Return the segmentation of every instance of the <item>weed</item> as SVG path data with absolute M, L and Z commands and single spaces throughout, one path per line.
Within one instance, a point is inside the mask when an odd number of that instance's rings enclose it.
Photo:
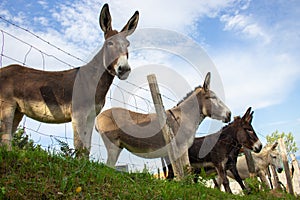
M 13 151 L 8 151 L 4 148 L 0 146 L 0 199 L 145 199 L 143 200 L 152 199 L 241 199 L 245 200 L 256 199 L 277 199 L 279 194 L 274 195 L 267 191 L 258 191 L 254 194 L 243 196 L 228 194 L 215 189 L 205 187 L 203 184 L 195 184 L 190 181 L 169 181 L 156 179 L 145 169 L 144 173 L 131 173 L 119 172 L 100 163 L 94 162 L 87 159 L 77 159 L 65 153 L 51 153 L 28 143 L 27 144 L 13 148 Z M 285 199 L 297 199 L 289 194 L 283 193 L 281 197 Z

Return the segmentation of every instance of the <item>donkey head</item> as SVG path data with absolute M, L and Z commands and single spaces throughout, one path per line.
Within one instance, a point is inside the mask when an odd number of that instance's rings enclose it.
M 204 80 L 203 89 L 200 91 L 200 95 L 197 95 L 198 101 L 199 102 L 201 102 L 202 108 L 202 113 L 206 116 L 208 116 L 214 119 L 221 120 L 226 123 L 230 121 L 231 119 L 231 112 L 227 106 L 220 100 L 214 92 L 210 90 L 210 84 L 211 74 L 210 72 L 206 74 L 205 81 Z
M 275 167 L 278 173 L 281 173 L 283 171 L 282 162 L 281 164 L 281 159 L 280 159 L 281 157 L 279 152 L 276 148 L 278 144 L 278 142 L 276 142 L 270 146 L 267 146 L 262 150 L 263 152 L 265 148 L 267 152 L 267 159 L 269 163 Z
M 262 149 L 262 144 L 256 134 L 251 124 L 253 117 L 253 115 L 254 111 L 251 112 L 251 107 L 249 107 L 246 112 L 242 118 L 237 117 L 234 121 L 238 122 L 237 125 L 238 123 L 237 129 L 238 127 L 237 135 L 237 141 L 245 147 L 252 150 L 257 153 Z
M 128 63 L 128 47 L 130 43 L 126 38 L 127 36 L 132 34 L 135 30 L 137 26 L 139 18 L 139 13 L 137 10 L 120 32 L 112 29 L 111 20 L 112 22 L 111 16 L 109 10 L 108 4 L 105 4 L 101 11 L 99 20 L 100 26 L 104 33 L 105 41 L 103 48 L 103 55 L 104 65 L 109 72 L 113 75 L 117 75 L 119 79 L 123 80 L 127 78 L 131 70 L 131 69 Z

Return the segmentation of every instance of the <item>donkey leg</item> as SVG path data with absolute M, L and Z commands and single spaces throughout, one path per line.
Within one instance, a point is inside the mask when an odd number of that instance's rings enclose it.
M 222 182 L 226 192 L 231 193 L 232 193 L 232 192 L 229 185 L 229 181 L 227 177 L 226 171 L 223 166 L 217 166 L 216 168 L 219 176 L 222 180 Z
M 83 143 L 81 140 L 80 136 L 78 132 L 74 126 L 73 124 L 74 143 L 74 146 L 75 150 L 83 149 L 84 144 Z
M 82 157 L 81 156 L 83 155 L 84 157 L 88 157 L 90 153 L 91 145 L 91 140 L 93 127 L 93 123 L 86 121 L 83 119 L 75 120 L 77 119 L 72 119 L 72 123 L 74 136 L 74 145 L 75 149 L 77 152 L 76 156 Z
M 16 109 L 13 121 L 12 129 L 12 133 L 15 133 L 18 127 L 20 122 L 22 119 L 24 115 L 24 114 L 17 110 Z
M 163 169 L 165 174 L 165 176 L 167 180 L 171 180 L 174 179 L 175 175 L 174 177 L 174 173 L 169 157 L 168 156 L 164 157 L 164 158 L 167 165 L 168 166 L 164 167 L 166 169 Z M 168 169 L 168 174 L 167 172 Z M 166 175 L 167 173 L 167 177 Z
M 233 175 L 235 179 L 239 184 L 242 189 L 242 190 L 246 190 L 246 188 L 239 174 L 238 173 L 236 166 L 233 166 L 230 170 Z
M 101 137 L 106 148 L 107 152 L 107 156 L 108 156 L 106 164 L 109 166 L 114 168 L 118 158 L 123 148 L 120 148 L 120 144 L 118 140 L 119 139 L 116 139 L 108 138 L 105 133 L 102 133 L 100 132 Z
M 7 146 L 8 150 L 11 150 L 12 148 L 11 144 L 12 140 L 12 131 L 14 116 L 16 108 L 16 106 L 9 103 L 3 102 L 1 102 L 0 119 L 0 127 L 1 143 L 6 146 Z
M 214 178 L 212 178 L 214 184 L 214 188 L 216 188 L 220 189 L 220 184 L 219 183 L 220 181 L 218 177 L 217 176 L 217 180 L 214 176 Z
M 184 173 L 188 172 L 186 173 L 190 175 L 191 173 L 192 175 L 192 168 L 190 164 L 188 153 L 188 148 L 187 151 L 184 152 L 180 159 L 181 159 L 183 167 L 184 167 Z
M 198 183 L 198 180 L 201 172 L 201 168 L 197 168 L 193 170 L 194 174 L 194 183 Z
M 267 188 L 270 189 L 271 189 L 271 187 L 267 178 L 266 177 L 266 176 L 263 170 L 260 170 L 258 173 L 259 176 L 262 182 L 263 183 L 264 183 Z
M 106 164 L 109 166 L 114 168 L 120 154 L 122 150 L 122 149 L 116 146 L 112 147 L 111 146 L 108 150 L 107 148 L 108 156 Z
M 163 170 L 164 176 L 167 180 L 167 171 L 166 158 L 165 157 L 161 157 L 162 168 Z

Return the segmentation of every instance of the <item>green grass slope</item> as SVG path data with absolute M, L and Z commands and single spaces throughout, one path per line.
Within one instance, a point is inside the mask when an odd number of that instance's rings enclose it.
M 77 159 L 63 155 L 53 155 L 39 148 L 31 148 L 26 150 L 16 149 L 12 151 L 8 151 L 0 147 L 0 199 L 97 199 L 198 199 L 241 199 L 245 200 L 250 199 L 297 199 L 294 197 L 285 193 L 273 192 L 261 192 L 245 196 L 228 194 L 215 189 L 205 187 L 203 184 L 194 184 L 189 181 L 168 181 L 156 179 L 148 173 L 124 173 L 118 172 L 102 164 L 82 159 Z

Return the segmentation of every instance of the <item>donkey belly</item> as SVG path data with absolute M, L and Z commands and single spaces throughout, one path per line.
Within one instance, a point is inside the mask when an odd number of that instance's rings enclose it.
M 163 157 L 167 155 L 167 149 L 165 144 L 164 139 L 160 132 L 155 135 L 150 137 L 142 138 L 134 137 L 124 133 L 123 137 L 120 138 L 120 143 L 123 148 L 125 148 L 132 153 L 140 157 L 147 158 L 154 158 Z
M 138 145 L 126 144 L 122 143 L 122 146 L 130 152 L 137 156 L 144 158 L 157 158 L 167 156 L 167 149 L 165 145 L 157 145 L 153 146 L 148 144 L 144 145 L 142 145 L 136 144 Z
M 191 166 L 194 168 L 201 168 L 204 167 L 202 168 L 207 167 L 214 167 L 214 164 L 211 162 L 197 162 L 195 163 L 191 163 Z
M 71 106 L 48 105 L 43 102 L 37 102 L 29 101 L 25 102 L 19 101 L 21 102 L 18 102 L 20 112 L 33 119 L 41 122 L 50 123 L 63 123 L 70 122 L 71 120 Z
M 146 158 L 150 158 L 150 159 L 154 158 L 158 158 L 167 156 L 168 154 L 166 147 L 162 147 L 161 149 L 153 150 L 146 151 L 141 153 L 139 150 L 135 152 L 128 149 L 126 149 L 130 151 L 130 152 L 139 157 Z

